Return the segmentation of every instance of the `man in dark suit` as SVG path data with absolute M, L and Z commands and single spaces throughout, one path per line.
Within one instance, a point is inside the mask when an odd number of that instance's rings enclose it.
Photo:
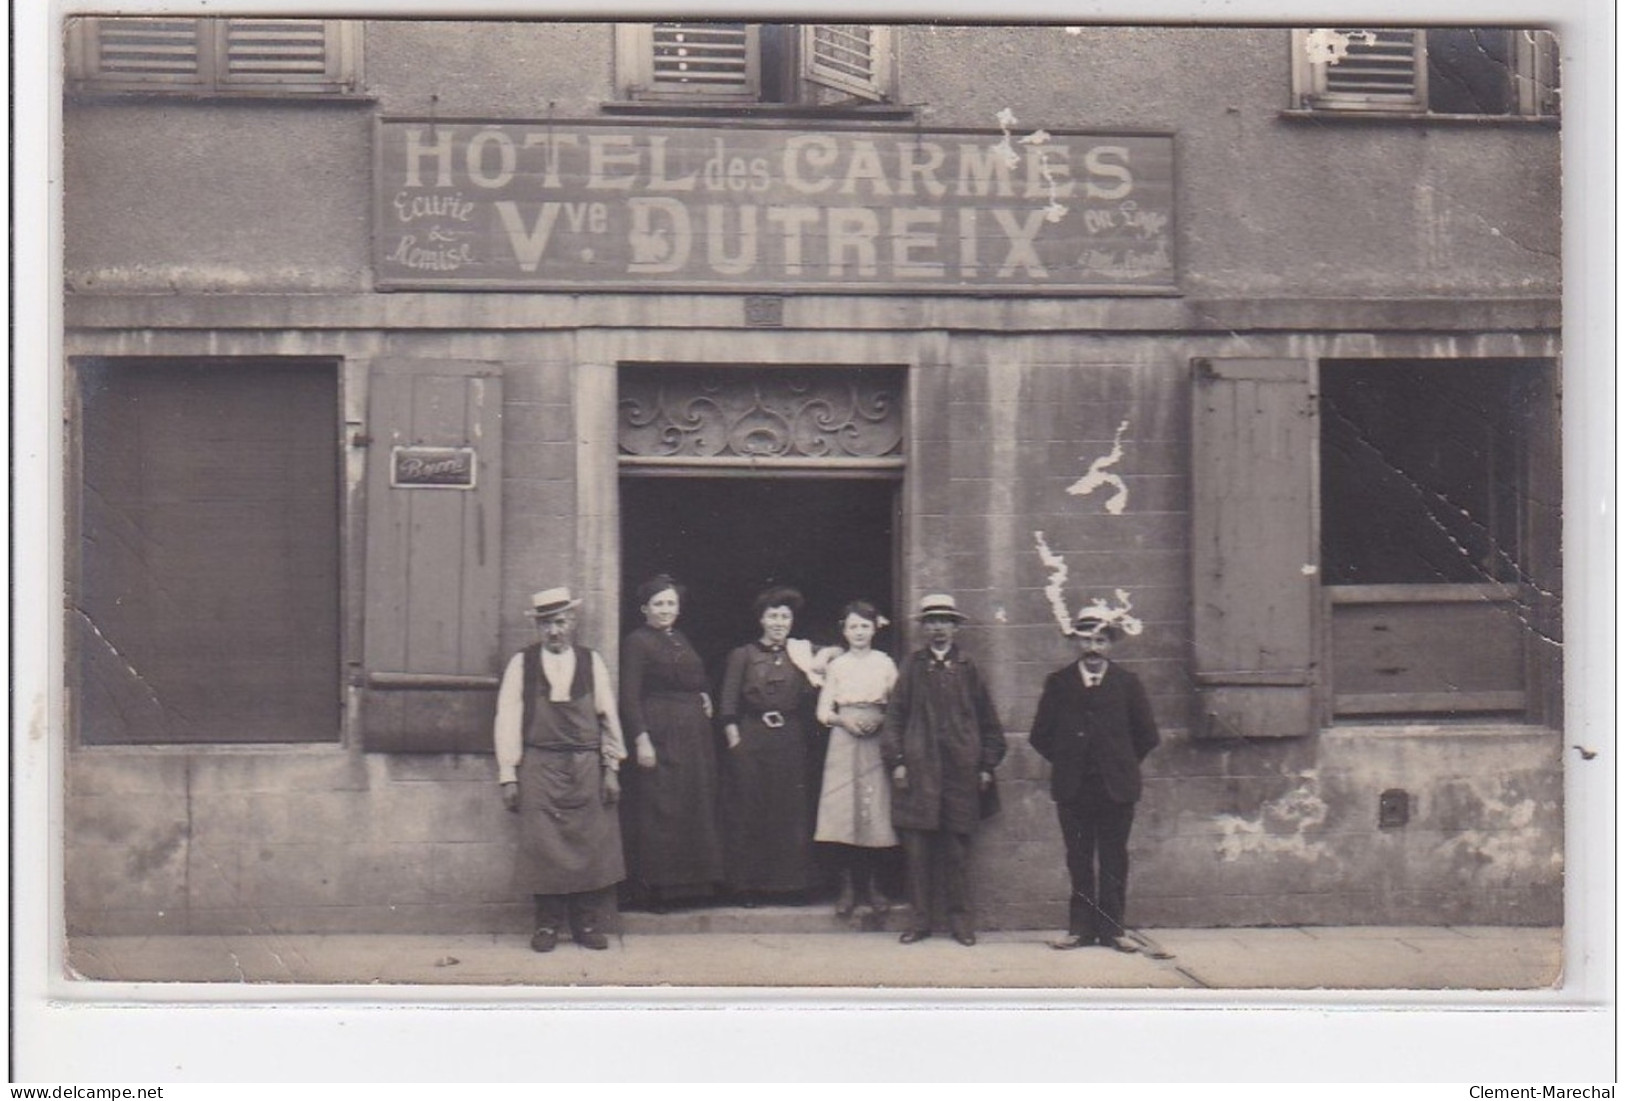
M 972 946 L 977 942 L 971 909 L 969 844 L 982 816 L 982 797 L 994 784 L 994 771 L 1006 753 L 1005 735 L 978 665 L 954 641 L 959 627 L 966 619 L 951 594 L 933 594 L 923 597 L 918 615 L 928 644 L 903 660 L 880 733 L 881 757 L 891 776 L 891 818 L 905 850 L 911 922 L 899 938 L 902 944 L 918 943 L 932 935 L 931 905 L 937 882 L 942 886 L 951 934 L 961 945 Z
M 1109 661 L 1108 654 L 1124 632 L 1111 615 L 1092 607 L 1079 614 L 1071 630 L 1081 658 L 1047 676 L 1029 738 L 1033 748 L 1052 764 L 1051 793 L 1057 807 L 1071 882 L 1068 934 L 1051 945 L 1063 950 L 1101 944 L 1126 952 L 1136 951 L 1123 926 L 1128 864 L 1127 843 L 1141 786 L 1140 763 L 1160 740 L 1147 695 L 1137 675 Z

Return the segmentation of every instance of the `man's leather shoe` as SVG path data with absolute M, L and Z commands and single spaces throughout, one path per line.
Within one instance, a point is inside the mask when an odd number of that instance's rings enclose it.
M 932 935 L 929 930 L 915 929 L 910 929 L 903 932 L 899 938 L 900 943 L 905 944 L 913 944 L 928 938 Z
M 609 946 L 608 936 L 592 928 L 588 927 L 582 929 L 574 934 L 575 941 L 584 948 L 595 950 L 606 950 Z
M 974 946 L 977 942 L 976 932 L 968 929 L 961 929 L 953 932 L 953 936 L 956 941 L 962 945 L 967 946 Z
M 537 928 L 530 941 L 530 946 L 533 951 L 541 953 L 551 952 L 556 948 L 558 939 L 556 930 L 550 927 Z
M 1052 948 L 1058 950 L 1072 950 L 1092 946 L 1097 943 L 1095 937 L 1078 934 L 1070 934 L 1057 940 L 1049 942 Z
M 1113 937 L 1106 938 L 1103 942 L 1118 951 L 1126 953 L 1134 953 L 1139 951 L 1138 944 L 1126 936 L 1120 935 Z

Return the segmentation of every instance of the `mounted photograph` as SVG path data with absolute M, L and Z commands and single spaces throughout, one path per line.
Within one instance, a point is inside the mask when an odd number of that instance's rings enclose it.
M 1104 992 L 1442 992 L 1552 996 L 1565 982 L 1566 799 L 1580 770 L 1613 767 L 1565 724 L 1562 39 L 1552 26 L 849 22 L 89 13 L 61 18 L 61 331 L 62 704 L 52 743 L 60 805 L 60 994 L 111 983 L 476 988 L 509 997 L 689 990 L 940 997 L 961 990 L 1083 1001 Z

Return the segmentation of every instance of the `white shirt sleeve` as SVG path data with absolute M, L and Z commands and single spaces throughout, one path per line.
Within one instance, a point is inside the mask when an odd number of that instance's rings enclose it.
M 817 720 L 825 726 L 833 726 L 837 710 L 836 694 L 838 679 L 835 663 L 831 662 L 826 672 L 815 710 Z
M 507 665 L 500 683 L 494 727 L 494 746 L 500 783 L 517 782 L 517 770 L 523 751 L 521 722 L 523 707 L 523 652 L 514 655 Z
M 612 687 L 607 667 L 601 655 L 593 650 L 592 655 L 595 702 L 597 712 L 602 719 L 603 737 L 601 750 L 603 763 L 612 770 L 618 771 L 619 763 L 627 757 L 623 732 L 619 718 L 615 692 Z

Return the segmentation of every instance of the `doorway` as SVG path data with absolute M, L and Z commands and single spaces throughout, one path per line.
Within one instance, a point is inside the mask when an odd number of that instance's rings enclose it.
M 767 587 L 782 584 L 798 589 L 806 600 L 791 633 L 819 645 L 839 643 L 839 611 L 850 599 L 867 599 L 896 621 L 900 476 L 829 477 L 806 473 L 755 474 L 734 472 L 705 475 L 623 475 L 620 481 L 622 545 L 622 636 L 642 622 L 636 588 L 655 573 L 670 573 L 687 591 L 678 625 L 703 659 L 714 697 L 718 697 L 729 651 L 758 637 L 761 629 L 751 609 L 757 594 Z M 901 897 L 902 879 L 899 850 L 885 854 L 878 868 L 879 887 L 892 898 Z M 808 757 L 810 790 L 820 790 L 828 734 L 814 726 Z M 810 896 L 826 902 L 836 894 L 836 870 L 820 846 L 818 882 Z M 875 646 L 898 657 L 900 637 L 896 628 L 880 632 Z
M 621 479 L 623 634 L 642 621 L 636 593 L 640 583 L 657 573 L 671 573 L 687 590 L 679 626 L 700 653 L 715 688 L 730 650 L 757 637 L 760 629 L 751 609 L 757 593 L 771 585 L 789 585 L 801 591 L 806 601 L 792 632 L 819 645 L 839 642 L 837 618 L 843 604 L 858 597 L 871 600 L 895 621 L 898 479 L 889 477 L 837 477 L 731 474 L 706 476 L 626 476 Z M 895 655 L 895 632 L 886 631 L 875 644 Z

